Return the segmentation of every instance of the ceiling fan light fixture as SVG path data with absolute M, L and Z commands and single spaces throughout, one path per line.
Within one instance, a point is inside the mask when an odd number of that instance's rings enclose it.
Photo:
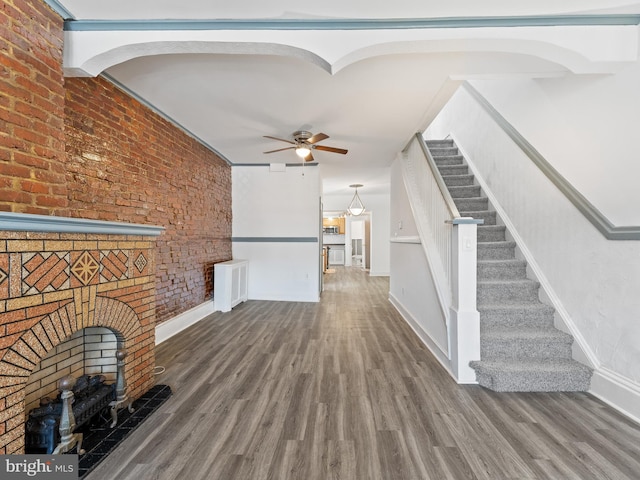
M 308 156 L 311 152 L 310 148 L 306 147 L 308 146 L 301 145 L 301 146 L 296 147 L 295 151 L 298 156 L 303 159 Z
M 361 184 L 353 184 L 348 186 L 352 187 L 350 188 L 355 188 L 355 193 L 353 198 L 346 211 L 351 215 L 358 216 L 364 213 L 365 209 L 364 205 L 359 196 L 357 190 L 358 188 L 364 186 Z

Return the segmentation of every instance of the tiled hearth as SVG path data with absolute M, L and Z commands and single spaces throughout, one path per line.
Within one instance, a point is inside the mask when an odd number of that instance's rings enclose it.
M 129 398 L 136 399 L 153 386 L 155 331 L 155 266 L 154 257 L 155 237 L 161 233 L 161 228 L 144 226 L 15 214 L 0 213 L 0 453 L 22 453 L 24 449 L 24 423 L 27 410 L 36 405 L 40 396 L 52 394 L 52 386 L 61 376 L 104 373 L 111 382 L 114 378 L 114 348 L 127 350 L 125 373 Z

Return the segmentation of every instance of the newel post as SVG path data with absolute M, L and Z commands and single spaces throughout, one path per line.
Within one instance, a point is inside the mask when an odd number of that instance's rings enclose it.
M 452 246 L 452 300 L 450 322 L 450 349 L 452 370 L 459 384 L 476 383 L 475 371 L 469 366 L 469 361 L 480 360 L 480 322 L 476 303 L 477 281 L 477 224 L 484 223 L 482 219 L 464 218 L 457 218 L 452 221 L 453 225 Z

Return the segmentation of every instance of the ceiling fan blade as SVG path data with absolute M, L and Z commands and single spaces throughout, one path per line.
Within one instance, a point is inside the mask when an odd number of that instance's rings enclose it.
M 265 134 L 264 138 L 268 138 L 271 139 L 286 142 L 295 145 L 296 143 L 290 140 L 280 138 L 271 136 L 266 136 Z
M 304 158 L 305 162 L 309 162 L 314 161 L 314 158 L 311 152 L 305 157 Z
M 319 150 L 330 152 L 334 153 L 345 154 L 349 151 L 348 150 L 339 148 L 325 146 L 317 145 L 319 146 L 314 146 L 314 149 Z
M 267 154 L 282 151 L 291 149 L 295 149 L 297 147 L 286 147 L 284 148 L 278 149 L 264 152 L 262 153 Z
M 326 139 L 330 137 L 329 136 L 323 133 L 317 133 L 306 140 L 310 144 L 314 144 L 318 142 Z

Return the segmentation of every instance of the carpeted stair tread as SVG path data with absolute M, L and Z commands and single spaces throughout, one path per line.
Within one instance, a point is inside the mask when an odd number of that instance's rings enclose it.
M 482 305 L 487 304 L 491 305 L 499 303 L 512 304 L 530 303 L 539 301 L 538 296 L 539 282 L 528 279 L 517 279 L 513 280 L 477 280 L 477 301 L 478 305 Z
M 554 328 L 541 329 L 537 328 L 517 327 L 497 327 L 489 329 L 483 333 L 483 338 L 498 341 L 508 341 L 527 338 L 534 340 L 544 340 L 572 344 L 573 338 L 571 335 Z
M 504 280 L 511 279 L 525 278 L 526 274 L 527 261 L 516 259 L 493 259 L 481 260 L 479 259 L 477 263 L 477 279 L 489 279 L 491 278 Z
M 469 186 L 473 185 L 474 181 L 474 174 L 462 174 L 460 175 L 449 175 L 443 176 L 445 183 L 448 187 L 463 186 Z
M 478 305 L 478 309 L 481 319 L 481 330 L 486 328 L 513 327 L 525 327 L 548 328 L 553 327 L 554 321 L 555 309 L 547 304 L 537 303 L 519 304 L 508 305 L 506 304 L 494 304 Z
M 434 158 L 444 156 L 460 155 L 457 147 L 450 145 L 441 145 L 439 146 L 435 146 L 429 149 L 431 153 Z
M 568 359 L 526 359 L 526 361 L 515 361 L 511 359 L 500 360 L 476 361 L 470 363 L 471 367 L 476 370 L 479 384 L 486 387 L 499 392 L 580 391 L 585 391 L 589 389 L 590 379 L 592 372 L 590 368 L 574 360 Z
M 426 140 L 426 143 L 429 148 L 434 147 L 438 148 L 440 146 L 454 146 L 453 139 L 435 139 L 433 140 Z
M 478 262 L 489 260 L 500 260 L 515 259 L 515 250 L 516 244 L 512 241 L 497 241 L 495 242 L 478 242 L 477 247 L 477 256 Z
M 459 211 L 478 210 L 486 210 L 488 205 L 488 197 L 466 197 L 462 198 L 458 197 L 453 197 L 453 200 L 457 207 Z
M 479 243 L 505 241 L 506 226 L 502 225 L 486 225 L 478 225 L 477 230 L 477 240 Z
M 437 168 L 443 177 L 448 176 L 455 176 L 464 175 L 468 174 L 468 167 L 465 163 L 461 165 L 441 166 Z
M 523 341 L 544 342 L 564 344 L 570 346 L 574 340 L 572 336 L 553 327 L 545 328 L 527 327 L 517 326 L 511 327 L 499 326 L 497 327 L 486 327 L 481 329 L 483 340 L 494 342 L 514 342 Z
M 481 329 L 481 359 L 493 360 L 502 359 L 513 359 L 519 361 L 538 358 L 563 358 L 570 359 L 572 354 L 571 346 L 573 341 L 572 337 L 554 328 L 542 329 L 524 329 L 516 327 L 507 331 L 490 329 L 487 333 Z
M 464 185 L 460 186 L 448 186 L 448 189 L 453 199 L 470 198 L 481 198 L 485 199 L 487 198 L 480 195 L 481 191 L 481 187 L 478 185 Z
M 483 219 L 485 225 L 496 225 L 496 211 L 489 211 L 485 210 L 483 211 L 461 211 L 459 212 L 462 217 L 469 217 L 477 219 Z
M 461 165 L 464 163 L 464 159 L 462 155 L 441 155 L 443 156 L 434 157 L 434 161 L 438 167 Z

